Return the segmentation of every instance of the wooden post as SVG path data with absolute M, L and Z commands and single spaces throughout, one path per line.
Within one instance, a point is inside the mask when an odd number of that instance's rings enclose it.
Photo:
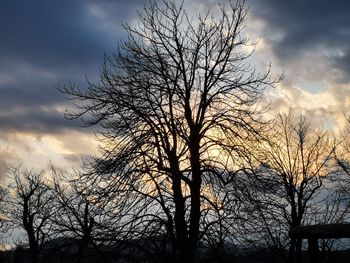
M 309 238 L 308 241 L 308 250 L 309 262 L 312 263 L 318 263 L 319 261 L 319 254 L 318 243 L 318 239 L 316 238 Z

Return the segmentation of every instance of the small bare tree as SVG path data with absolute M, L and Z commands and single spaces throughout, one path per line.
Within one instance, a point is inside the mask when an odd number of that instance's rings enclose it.
M 256 208 L 252 210 L 259 217 L 265 219 L 261 221 L 267 228 L 267 232 L 275 245 L 278 244 L 278 235 L 285 238 L 288 237 L 288 233 L 292 228 L 300 226 L 307 222 L 315 222 L 315 209 L 311 207 L 316 205 L 318 201 L 315 197 L 320 193 L 324 180 L 331 170 L 332 161 L 336 146 L 335 139 L 327 132 L 319 128 L 312 129 L 306 118 L 301 116 L 297 120 L 290 111 L 288 114 L 279 114 L 274 125 L 274 129 L 266 136 L 266 140 L 256 146 L 254 151 L 258 161 L 259 168 L 254 170 L 253 197 L 251 203 L 256 205 Z M 301 240 L 291 239 L 289 251 L 289 262 L 294 262 L 295 259 L 299 262 L 301 258 Z
M 37 172 L 33 170 L 27 171 L 24 170 L 20 167 L 10 169 L 10 183 L 8 187 L 9 194 L 6 196 L 5 203 L 5 214 L 7 218 L 6 222 L 11 229 L 20 229 L 24 230 L 28 244 L 31 258 L 31 262 L 36 263 L 39 261 L 39 256 L 42 246 L 49 237 L 51 229 L 51 220 L 54 216 L 55 211 L 53 204 L 54 195 L 45 179 L 44 172 Z
M 7 192 L 4 188 L 0 186 L 0 233 L 4 232 L 4 225 L 6 221 L 6 216 L 4 212 L 4 203 Z
M 337 175 L 337 180 L 339 183 L 340 188 L 342 189 L 343 193 L 348 195 L 349 197 L 350 190 L 349 185 L 350 187 L 350 128 L 348 127 L 341 135 L 341 143 L 336 152 L 336 164 L 339 169 Z M 350 116 L 348 119 L 348 123 L 350 124 Z
M 111 229 L 114 223 L 108 213 L 104 208 L 104 203 L 99 200 L 93 193 L 92 189 L 84 184 L 84 181 L 80 179 L 79 173 L 66 175 L 60 172 L 56 169 L 53 169 L 53 182 L 54 180 L 53 190 L 55 193 L 55 208 L 57 209 L 57 213 L 53 220 L 53 232 L 55 232 L 57 236 L 61 236 L 70 239 L 69 242 L 78 243 L 78 248 L 76 258 L 76 262 L 79 263 L 83 260 L 85 251 L 87 250 L 89 246 L 94 248 L 103 257 L 97 240 L 101 240 L 107 234 L 103 233 Z

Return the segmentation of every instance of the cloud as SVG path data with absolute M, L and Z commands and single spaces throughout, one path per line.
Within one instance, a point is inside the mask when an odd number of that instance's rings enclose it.
M 104 52 L 109 52 L 113 50 L 116 44 L 115 33 L 120 31 L 120 21 L 128 20 L 129 16 L 142 1 L 128 1 L 127 5 L 124 1 L 85 1 L 81 0 L 69 1 L 47 1 L 43 0 L 29 1 L 22 0 L 18 1 L 6 1 L 1 4 L 0 13 L 0 31 L 3 35 L 0 45 L 0 54 L 2 61 L 7 60 L 12 61 L 16 60 L 29 62 L 33 65 L 38 65 L 50 68 L 60 68 L 64 65 L 71 64 L 82 66 L 100 61 Z M 116 27 L 110 31 L 102 30 L 101 24 L 108 22 Z M 91 6 L 104 12 L 105 15 L 99 17 L 93 12 Z
M 88 28 L 85 21 L 87 16 L 78 1 L 67 1 L 63 4 L 60 2 L 36 1 L 32 2 L 24 1 L 6 1 L 2 6 L 0 13 L 0 30 L 6 37 L 2 38 L 0 46 L 0 55 L 4 60 L 12 61 L 16 60 L 29 62 L 32 64 L 51 68 L 55 68 L 63 63 L 74 62 L 83 64 L 88 63 L 96 57 L 96 49 L 100 50 L 106 47 L 106 43 L 93 40 L 100 37 L 98 33 L 91 30 L 87 32 Z
M 84 133 L 72 130 L 56 134 L 38 134 L 27 132 L 22 132 L 0 133 L 0 172 L 5 173 L 11 164 L 23 163 L 23 167 L 27 169 L 50 169 L 51 162 L 56 167 L 64 169 L 68 169 L 73 167 L 78 168 L 81 164 L 80 162 L 82 158 L 87 158 L 87 156 L 97 154 L 98 150 L 96 138 L 93 133 Z
M 0 46 L 0 173 L 6 170 L 9 162 L 19 156 L 34 166 L 45 165 L 50 159 L 62 166 L 74 163 L 87 154 L 96 153 L 95 139 L 90 130 L 78 128 L 79 121 L 66 121 L 63 116 L 63 111 L 68 103 L 56 90 L 57 84 L 64 85 L 70 81 L 82 87 L 86 86 L 85 73 L 92 82 L 98 81 L 104 53 L 111 54 L 120 40 L 125 39 L 125 34 L 120 25 L 121 21 L 134 23 L 137 16 L 136 9 L 141 9 L 148 0 L 95 0 L 53 1 L 39 0 L 33 1 L 20 0 L 0 2 L 0 31 L 2 35 Z M 278 89 L 271 93 L 273 105 L 282 108 L 288 105 L 311 112 L 315 110 L 317 114 L 336 119 L 336 115 L 349 109 L 345 100 L 349 91 L 348 87 L 350 64 L 349 36 L 350 10 L 348 1 L 308 0 L 310 1 L 247 0 L 252 20 L 248 20 L 249 34 L 253 40 L 262 33 L 262 38 L 257 47 L 257 56 L 254 62 L 263 70 L 267 63 L 276 61 L 285 70 L 287 77 Z M 191 13 L 203 11 L 218 4 L 215 0 L 184 1 Z
M 326 71 L 338 71 L 337 76 L 337 81 L 348 81 L 349 77 L 347 73 L 350 69 L 349 43 L 350 37 L 350 2 L 346 0 L 326 1 L 328 0 L 317 0 L 301 1 L 303 0 L 289 1 L 272 0 L 262 1 L 252 0 L 247 2 L 252 4 L 251 11 L 254 17 L 261 19 L 265 22 L 264 37 L 271 43 L 273 52 L 283 66 L 290 68 L 291 64 L 297 64 L 302 67 L 304 71 L 311 71 L 320 61 L 326 67 L 321 69 L 317 72 L 318 78 L 323 77 L 322 73 Z M 294 67 L 295 71 L 301 72 Z
M 49 134 L 61 133 L 63 131 L 69 129 L 78 129 L 81 123 L 79 120 L 69 120 L 65 119 L 63 113 L 54 109 L 32 108 L 26 108 L 22 109 L 18 109 L 18 110 L 0 114 L 0 132 L 16 132 L 14 131 L 30 132 L 38 134 L 48 133 Z M 82 129 L 82 131 L 92 131 L 87 129 Z
M 4 181 L 6 177 L 7 173 L 16 160 L 18 160 L 18 156 L 17 156 L 15 151 L 9 147 L 2 147 L 0 144 L 0 183 Z
M 136 7 L 140 7 L 146 1 L 117 1 L 99 0 L 51 1 L 42 0 L 32 1 L 19 0 L 2 2 L 0 8 L 0 31 L 2 35 L 0 46 L 0 128 L 1 132 L 12 131 L 21 131 L 37 133 L 50 133 L 59 132 L 63 129 L 74 129 L 78 127 L 77 122 L 66 121 L 63 117 L 63 113 L 54 109 L 67 104 L 65 99 L 56 89 L 58 83 L 64 85 L 70 81 L 82 87 L 86 86 L 85 73 L 91 81 L 98 81 L 99 69 L 102 64 L 104 53 L 109 53 L 113 51 L 118 41 L 125 34 L 121 31 L 120 22 L 131 20 L 136 13 Z
M 300 0 L 292 1 L 268 0 L 264 1 L 254 0 L 246 0 L 250 7 L 250 15 L 248 23 L 248 28 L 261 34 L 262 38 L 256 51 L 257 58 L 255 62 L 263 64 L 271 60 L 274 73 L 284 70 L 285 77 L 283 81 L 277 85 L 278 87 L 267 92 L 265 97 L 271 102 L 272 109 L 276 111 L 286 111 L 290 108 L 297 112 L 305 114 L 319 124 L 323 123 L 326 127 L 343 129 L 347 124 L 345 116 L 350 112 L 350 102 L 348 98 L 350 91 L 350 49 L 350 2 L 345 0 L 328 1 L 324 0 L 314 0 L 304 1 Z M 259 27 L 251 27 L 252 22 Z
M 288 112 L 291 108 L 296 113 L 305 115 L 319 126 L 323 125 L 327 128 L 337 131 L 347 128 L 348 124 L 346 117 L 350 114 L 350 99 L 348 95 L 350 92 L 350 84 L 336 83 L 331 82 L 326 84 L 326 87 L 317 93 L 304 90 L 298 87 L 299 86 L 281 84 L 275 89 L 270 89 L 265 95 L 265 99 L 269 102 L 272 109 L 281 112 Z

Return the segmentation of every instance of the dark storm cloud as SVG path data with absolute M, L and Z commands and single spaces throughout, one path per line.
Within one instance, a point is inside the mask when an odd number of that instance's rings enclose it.
M 84 65 L 86 63 L 95 62 L 101 58 L 104 52 L 108 52 L 112 50 L 115 45 L 116 39 L 112 38 L 114 32 L 106 32 L 98 25 L 104 21 L 92 15 L 93 6 L 99 7 L 108 14 L 113 13 L 117 21 L 127 20 L 128 14 L 133 13 L 125 5 L 117 4 L 122 1 L 53 1 L 41 0 L 29 1 L 23 0 L 21 1 L 3 1 L 0 10 L 0 30 L 1 34 L 0 51 L 0 55 L 3 61 L 9 60 L 10 62 L 18 60 L 22 61 L 24 60 L 36 65 L 47 66 L 51 68 L 60 67 L 64 64 L 69 63 Z M 116 24 L 115 31 L 118 31 L 118 24 Z M 131 8 L 133 1 L 129 2 Z
M 103 60 L 104 53 L 111 53 L 118 42 L 125 34 L 121 31 L 120 22 L 130 20 L 144 1 L 80 0 L 68 1 L 28 0 L 18 0 L 16 1 L 1 1 L 0 6 L 0 130 L 23 130 L 35 132 L 51 132 L 58 131 L 64 128 L 73 128 L 78 126 L 65 120 L 61 112 L 40 110 L 42 106 L 52 106 L 64 103 L 64 99 L 55 89 L 58 83 L 66 84 L 69 80 L 81 86 L 86 85 L 85 74 L 94 81 L 98 79 L 98 70 Z
M 2 84 L 0 79 L 0 111 L 10 111 L 11 109 L 18 108 L 28 107 L 29 108 L 36 108 L 41 106 L 52 105 L 56 104 L 61 102 L 62 98 L 58 92 L 55 88 L 55 86 L 58 80 L 56 78 L 52 79 L 44 76 L 38 72 L 34 72 L 32 77 L 16 76 L 16 74 L 24 74 L 25 69 L 18 72 L 13 73 L 10 77 L 15 79 L 11 80 Z
M 45 134 L 60 133 L 64 132 L 68 129 L 77 129 L 81 123 L 79 120 L 73 120 L 69 121 L 65 119 L 62 112 L 58 111 L 41 109 L 32 109 L 24 108 L 23 110 L 19 110 L 5 114 L 0 114 L 0 133 L 17 132 L 24 132 L 40 134 Z M 81 129 L 81 131 L 88 131 L 88 129 Z
M 350 1 L 346 0 L 336 0 L 332 1 L 326 0 L 310 0 L 306 1 L 302 0 L 289 1 L 283 0 L 264 0 L 266 1 L 251 0 L 252 6 L 251 10 L 254 16 L 261 18 L 267 23 L 264 37 L 267 37 L 273 46 L 273 51 L 282 62 L 287 64 L 291 60 L 303 59 L 303 56 L 308 56 L 311 54 L 315 56 L 319 55 L 330 63 L 330 65 L 348 74 L 350 66 Z
M 0 32 L 2 32 L 2 40 L 0 46 L 0 55 L 3 60 L 12 62 L 17 60 L 22 61 L 24 60 L 32 64 L 41 66 L 56 67 L 63 63 L 72 62 L 88 62 L 96 56 L 96 49 L 101 50 L 105 44 L 93 41 L 95 37 L 101 38 L 97 32 L 85 32 L 88 28 L 82 22 L 86 16 L 81 8 L 77 5 L 78 1 L 71 1 L 66 6 L 59 1 L 6 1 L 0 10 Z

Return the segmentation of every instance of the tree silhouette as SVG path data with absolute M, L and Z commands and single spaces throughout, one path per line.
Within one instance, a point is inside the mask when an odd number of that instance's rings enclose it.
M 31 258 L 31 262 L 35 263 L 39 261 L 39 255 L 43 244 L 49 237 L 51 226 L 51 219 L 54 215 L 55 211 L 53 203 L 54 196 L 47 183 L 43 172 L 37 172 L 33 170 L 27 171 L 21 169 L 21 167 L 15 167 L 10 170 L 10 176 L 11 180 L 8 189 L 10 193 L 6 196 L 5 205 L 5 214 L 8 219 L 6 222 L 10 228 L 14 229 L 19 228 L 25 231 L 28 242 Z
M 7 193 L 6 189 L 1 186 L 0 187 L 0 233 L 4 232 L 4 226 L 6 221 L 6 217 L 4 209 L 4 201 Z
M 339 169 L 339 171 L 338 175 L 337 180 L 341 182 L 340 186 L 345 194 L 349 196 L 349 188 L 350 180 L 349 182 L 350 174 L 350 158 L 349 160 L 350 154 L 350 129 L 348 126 L 347 129 L 341 135 L 341 143 L 336 152 L 336 165 Z M 350 117 L 346 120 L 350 123 Z
M 255 146 L 255 154 L 261 166 L 254 173 L 255 182 L 250 185 L 253 196 L 249 201 L 256 205 L 251 213 L 259 214 L 257 217 L 263 218 L 262 222 L 267 230 L 271 239 L 275 245 L 279 242 L 278 239 L 282 237 L 282 240 L 288 240 L 288 232 L 293 228 L 302 226 L 306 221 L 315 222 L 317 217 L 314 206 L 316 203 L 315 196 L 320 193 L 323 182 L 331 170 L 331 166 L 337 144 L 329 133 L 319 128 L 315 129 L 312 128 L 306 118 L 302 116 L 298 119 L 290 112 L 287 114 L 279 114 L 276 119 L 273 131 L 267 136 L 265 141 Z M 295 258 L 298 263 L 301 259 L 301 240 L 297 240 L 292 238 L 290 243 L 289 254 L 289 262 L 294 262 Z
M 132 199 L 133 210 L 126 221 L 134 233 L 139 229 L 141 234 L 167 233 L 175 257 L 178 262 L 193 262 L 198 241 L 206 234 L 211 221 L 210 212 L 218 208 L 227 183 L 238 168 L 237 163 L 238 157 L 244 153 L 245 142 L 258 134 L 262 124 L 261 111 L 257 103 L 265 87 L 276 83 L 270 79 L 269 69 L 264 75 L 257 74 L 247 61 L 250 56 L 248 40 L 243 37 L 241 32 L 244 27 L 247 13 L 243 1 L 231 2 L 219 8 L 219 17 L 210 12 L 195 19 L 190 18 L 182 6 L 171 1 L 153 2 L 139 14 L 139 23 L 135 26 L 124 25 L 128 36 L 127 41 L 120 44 L 114 55 L 107 57 L 101 71 L 101 82 L 97 84 L 90 83 L 86 90 L 70 85 L 60 90 L 76 103 L 77 111 L 68 113 L 67 118 L 81 118 L 87 126 L 98 124 L 102 127 L 100 136 L 103 153 L 91 166 L 90 176 L 95 175 L 104 180 L 102 194 L 117 194 Z
M 79 173 L 75 175 L 69 174 L 66 175 L 62 172 L 53 168 L 53 190 L 55 194 L 55 208 L 57 212 L 55 217 L 52 218 L 53 224 L 52 230 L 55 234 L 55 236 L 69 238 L 68 242 L 77 241 L 77 246 L 76 263 L 79 263 L 83 261 L 85 251 L 89 248 L 89 246 L 94 248 L 102 255 L 98 244 L 97 239 L 103 236 L 104 229 L 111 229 L 106 226 L 113 224 L 109 215 L 104 208 L 104 204 L 94 196 L 91 189 L 85 185 L 83 180 L 80 180 Z

